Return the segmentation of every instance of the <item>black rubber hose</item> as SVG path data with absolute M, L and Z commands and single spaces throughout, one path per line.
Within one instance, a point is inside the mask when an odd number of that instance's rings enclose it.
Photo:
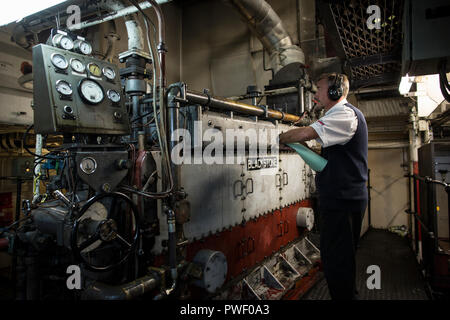
M 439 70 L 439 77 L 440 87 L 442 94 L 447 102 L 450 102 L 450 85 L 447 79 L 446 72 L 446 62 L 445 60 L 441 62 Z
M 34 127 L 34 124 L 29 126 L 23 136 L 22 141 L 24 149 L 30 154 L 40 159 L 44 159 L 51 160 L 55 158 L 53 157 L 49 157 L 41 155 L 38 155 L 30 151 L 28 147 L 26 145 L 26 138 L 31 129 Z M 65 156 L 61 156 L 59 157 L 63 157 Z M 54 152 L 56 152 L 55 150 Z

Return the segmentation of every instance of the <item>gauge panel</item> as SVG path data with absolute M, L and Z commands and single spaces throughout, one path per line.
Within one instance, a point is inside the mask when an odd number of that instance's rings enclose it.
M 106 134 L 129 134 L 130 130 L 129 118 L 125 104 L 125 100 L 122 96 L 122 89 L 117 65 L 83 54 L 43 44 L 33 47 L 34 82 L 36 87 L 33 93 L 35 126 L 37 133 L 59 133 L 64 132 Z

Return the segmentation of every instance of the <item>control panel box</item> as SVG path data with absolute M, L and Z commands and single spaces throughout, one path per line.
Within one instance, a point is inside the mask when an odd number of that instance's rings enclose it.
M 17 158 L 13 159 L 12 166 L 12 176 L 15 177 L 23 179 L 31 179 L 33 178 L 34 158 L 30 157 L 19 157 L 21 158 Z
M 115 134 L 120 135 L 129 134 L 130 130 L 128 115 L 125 105 L 125 99 L 121 85 L 118 68 L 114 64 L 89 56 L 43 44 L 33 47 L 34 108 L 34 129 L 36 133 L 75 133 L 98 134 Z

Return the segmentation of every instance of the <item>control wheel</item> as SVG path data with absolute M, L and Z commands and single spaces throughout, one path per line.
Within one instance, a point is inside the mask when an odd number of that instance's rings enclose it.
M 71 248 L 76 258 L 83 263 L 89 269 L 95 271 L 108 271 L 123 263 L 130 255 L 135 250 L 139 234 L 138 213 L 138 209 L 129 197 L 122 193 L 116 192 L 111 193 L 104 193 L 93 197 L 85 203 L 79 212 L 77 220 L 73 224 L 71 236 Z

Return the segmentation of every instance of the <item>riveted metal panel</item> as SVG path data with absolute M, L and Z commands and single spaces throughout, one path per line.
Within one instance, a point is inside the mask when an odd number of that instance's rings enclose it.
M 285 154 L 280 154 L 280 158 L 281 160 L 280 165 L 282 177 L 281 206 L 286 206 L 297 202 L 305 199 L 306 195 L 305 193 L 306 189 L 305 187 L 308 180 L 307 171 L 305 163 L 301 157 L 296 153 L 287 153 Z
M 184 224 L 184 231 L 186 238 L 190 240 L 202 238 L 238 224 L 242 222 L 243 215 L 242 210 L 243 203 L 239 192 L 234 190 L 238 188 L 235 182 L 241 180 L 242 165 L 238 164 L 229 165 L 223 164 L 187 164 L 180 167 L 181 184 L 188 195 L 187 199 L 191 205 L 191 216 L 190 221 Z

